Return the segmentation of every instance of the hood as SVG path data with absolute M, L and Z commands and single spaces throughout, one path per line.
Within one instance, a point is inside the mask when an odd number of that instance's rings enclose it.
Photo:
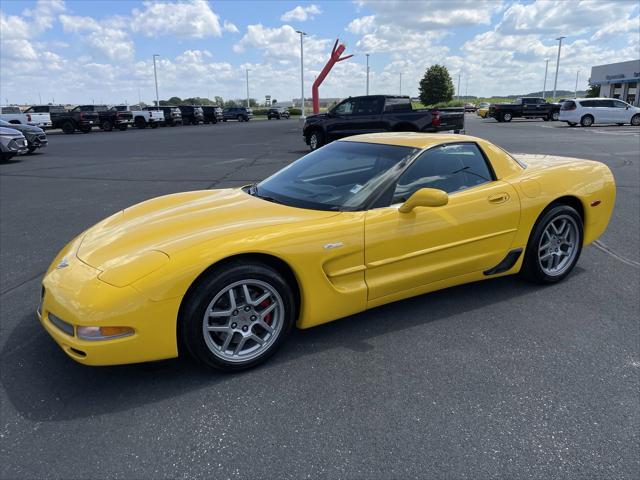
M 327 113 L 318 113 L 320 114 L 316 114 L 308 115 L 306 118 L 306 123 L 310 123 L 319 121 L 327 117 Z
M 16 125 L 12 125 L 11 127 L 8 127 L 19 131 L 25 133 L 33 134 L 37 134 L 44 133 L 44 132 L 41 128 L 31 125 L 20 124 Z
M 159 197 L 133 206 L 110 217 L 89 229 L 83 238 L 77 253 L 78 258 L 90 266 L 100 269 L 105 263 L 140 253 L 154 250 L 163 252 L 170 256 L 174 253 L 189 247 L 225 236 L 254 235 L 263 227 L 295 223 L 334 216 L 339 212 L 300 209 L 273 203 L 252 196 L 239 189 L 226 189 L 188 192 Z
M 15 137 L 23 137 L 22 133 L 16 129 L 14 128 L 0 127 L 0 134 L 4 136 Z

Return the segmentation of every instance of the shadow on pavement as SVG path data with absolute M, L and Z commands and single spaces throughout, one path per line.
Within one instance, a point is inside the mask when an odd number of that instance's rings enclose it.
M 76 363 L 67 357 L 42 329 L 33 312 L 25 312 L 19 327 L 12 331 L 0 356 L 0 367 L 2 384 L 12 405 L 23 416 L 32 421 L 59 421 L 124 411 L 184 394 L 197 389 L 211 389 L 227 382 L 233 382 L 252 372 L 226 374 L 206 369 L 185 358 L 142 364 L 111 367 L 87 367 Z M 518 297 L 534 293 L 543 287 L 523 282 L 514 277 L 503 277 L 497 279 L 456 287 L 383 306 L 341 320 L 303 331 L 294 331 L 280 352 L 259 369 L 265 372 L 271 371 L 269 377 L 273 380 L 315 353 L 335 349 L 347 349 L 357 353 L 376 348 L 366 342 L 376 337 L 481 309 L 488 305 L 512 301 Z M 572 275 L 579 275 L 585 271 L 577 266 Z

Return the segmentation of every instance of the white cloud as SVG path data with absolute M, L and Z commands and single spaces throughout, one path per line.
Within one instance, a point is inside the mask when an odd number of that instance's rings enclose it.
M 143 34 L 147 36 L 171 36 L 191 38 L 220 37 L 222 33 L 219 17 L 210 7 L 206 0 L 191 0 L 187 2 L 158 2 L 144 1 L 144 10 L 134 9 L 132 13 L 131 28 L 134 32 Z
M 223 26 L 224 31 L 226 31 L 232 33 L 239 33 L 239 30 L 236 25 L 232 23 L 227 20 L 225 20 Z
M 621 34 L 636 34 L 634 35 L 630 35 L 630 40 L 636 41 L 636 44 L 640 44 L 640 16 L 636 16 L 610 23 L 597 31 L 592 37 L 593 40 L 599 40 L 608 37 L 615 36 Z
M 90 47 L 91 55 L 99 60 L 103 58 L 121 62 L 129 62 L 133 60 L 135 53 L 135 49 L 134 44 L 127 31 L 120 27 L 124 24 L 122 17 L 116 17 L 100 22 L 91 17 L 81 16 L 60 15 L 59 18 L 65 32 L 77 34 L 80 34 L 80 40 Z
M 347 27 L 347 31 L 357 35 L 370 33 L 374 31 L 376 27 L 375 20 L 375 15 L 369 15 L 352 20 Z
M 284 13 L 281 17 L 281 20 L 285 22 L 292 22 L 294 21 L 303 22 L 307 20 L 312 19 L 317 15 L 321 15 L 322 11 L 317 5 L 312 4 L 305 7 L 297 6 L 293 9 Z
M 292 57 L 299 58 L 300 52 L 299 34 L 297 34 L 294 28 L 288 25 L 284 25 L 280 27 L 272 28 L 266 27 L 261 24 L 247 26 L 247 32 L 243 37 L 233 48 L 235 52 L 240 53 L 244 52 L 248 48 L 256 48 L 262 50 L 269 57 L 278 59 Z M 330 40 L 326 39 L 318 39 L 313 36 L 309 36 L 304 39 L 305 58 L 310 62 L 316 62 L 324 60 L 325 53 L 328 51 Z

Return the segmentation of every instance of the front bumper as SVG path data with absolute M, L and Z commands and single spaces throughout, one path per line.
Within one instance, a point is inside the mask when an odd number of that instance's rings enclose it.
M 28 152 L 28 143 L 26 138 L 13 138 L 5 145 L 3 145 L 3 152 L 7 153 L 18 154 L 23 154 Z
M 82 364 L 97 366 L 136 363 L 177 357 L 176 322 L 180 299 L 176 298 L 164 301 L 151 301 L 133 287 L 115 287 L 96 278 L 100 271 L 85 264 L 76 257 L 74 253 L 66 252 L 68 266 L 60 269 L 51 268 L 43 280 L 43 295 L 37 313 L 42 326 L 69 357 Z M 132 335 L 105 340 L 84 340 L 77 337 L 76 332 L 78 326 L 125 326 L 135 329 Z M 63 329 L 51 314 L 71 325 L 71 334 Z M 53 265 L 59 264 L 60 254 Z

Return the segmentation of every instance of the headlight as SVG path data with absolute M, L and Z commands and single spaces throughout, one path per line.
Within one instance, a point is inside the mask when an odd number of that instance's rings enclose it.
M 86 326 L 77 326 L 76 331 L 77 335 L 80 339 L 93 341 L 98 340 L 104 340 L 111 339 L 133 335 L 134 331 L 131 327 L 108 327 Z

